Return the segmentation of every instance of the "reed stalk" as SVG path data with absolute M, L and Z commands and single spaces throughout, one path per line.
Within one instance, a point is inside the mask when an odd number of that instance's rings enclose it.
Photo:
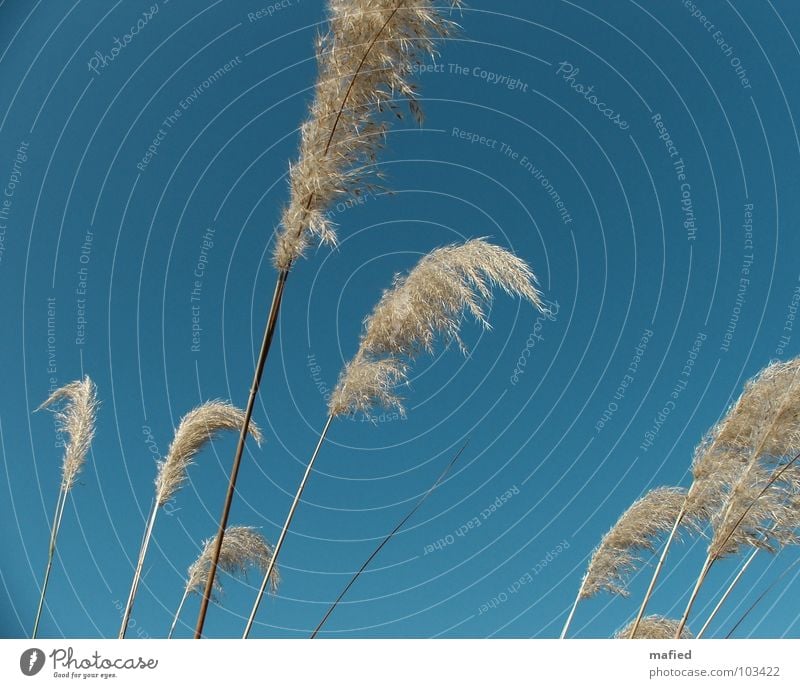
M 437 487 L 444 479 L 465 449 L 469 441 L 467 439 L 435 482 L 406 515 L 382 541 L 366 560 L 354 575 L 330 607 L 309 638 L 314 639 L 340 602 L 371 562 L 391 539 L 413 516 Z
M 336 244 L 336 232 L 324 211 L 336 199 L 346 195 L 357 196 L 370 187 L 369 170 L 387 125 L 378 121 L 386 104 L 399 116 L 399 111 L 389 99 L 395 92 L 405 97 L 414 116 L 421 122 L 421 113 L 407 67 L 427 55 L 433 55 L 433 38 L 447 36 L 455 25 L 444 20 L 428 0 L 340 0 L 329 5 L 329 32 L 319 39 L 317 55 L 319 74 L 308 118 L 301 128 L 301 143 L 297 163 L 290 168 L 290 200 L 282 215 L 281 230 L 277 236 L 273 259 L 278 275 L 246 408 L 246 418 L 233 461 L 218 529 L 217 546 L 212 557 L 209 579 L 202 597 L 194 637 L 201 638 L 223 539 L 234 495 L 248 428 L 277 322 L 286 282 L 293 265 L 303 255 L 312 236 L 327 244 Z
M 441 336 L 460 342 L 459 334 L 463 316 L 468 312 L 481 324 L 488 328 L 485 312 L 492 299 L 492 287 L 498 287 L 507 293 L 525 299 L 541 310 L 542 303 L 535 276 L 525 262 L 507 250 L 479 238 L 462 243 L 438 248 L 425 255 L 407 275 L 395 275 L 392 287 L 386 290 L 366 320 L 357 353 L 345 366 L 329 399 L 327 419 L 295 495 L 274 551 L 272 566 L 277 559 L 302 494 L 334 418 L 368 411 L 376 406 L 402 410 L 402 402 L 396 391 L 397 384 L 405 381 L 408 364 L 422 351 L 432 351 L 434 343 Z M 251 631 L 266 584 L 267 574 L 257 596 L 243 635 L 246 639 Z
M 694 603 L 701 587 L 714 563 L 720 559 L 727 551 L 728 545 L 732 538 L 737 534 L 737 530 L 759 501 L 782 476 L 794 466 L 800 457 L 800 452 L 788 462 L 776 469 L 754 499 L 745 508 L 724 536 L 714 539 L 709 547 L 709 551 L 679 624 L 676 637 L 680 637 L 681 632 L 686 624 Z M 722 519 L 724 525 L 736 502 L 732 497 L 729 501 Z M 769 546 L 766 540 L 762 546 Z M 749 474 L 749 470 L 745 472 L 745 477 Z
M 759 548 L 754 548 L 749 556 L 740 568 L 736 575 L 719 600 L 696 636 L 698 639 L 703 637 L 705 632 L 740 580 L 741 579 L 760 550 Z
M 54 557 L 55 553 L 57 536 L 60 526 L 66 501 L 66 494 L 63 486 L 60 488 L 55 512 L 53 518 L 50 541 L 48 551 L 48 557 L 33 629 L 31 637 L 33 639 L 37 638 L 38 629 L 42 613 Z
M 97 399 L 96 387 L 88 375 L 80 380 L 72 382 L 54 391 L 36 410 L 56 407 L 54 411 L 56 427 L 69 438 L 64 442 L 64 455 L 62 460 L 60 488 L 51 528 L 47 561 L 32 631 L 32 639 L 37 637 L 44 607 L 46 594 L 56 550 L 57 541 L 68 496 L 84 464 L 95 433 L 96 414 L 99 403 Z
M 140 583 L 144 564 L 159 511 L 179 490 L 187 479 L 188 469 L 199 452 L 222 431 L 234 431 L 242 427 L 245 413 L 225 401 L 213 400 L 204 403 L 184 415 L 176 429 L 166 457 L 159 462 L 155 485 L 155 496 L 152 508 L 147 520 L 127 601 L 123 613 L 118 638 L 124 640 L 136 597 Z M 250 424 L 249 431 L 259 445 L 262 439 L 261 431 L 256 424 Z

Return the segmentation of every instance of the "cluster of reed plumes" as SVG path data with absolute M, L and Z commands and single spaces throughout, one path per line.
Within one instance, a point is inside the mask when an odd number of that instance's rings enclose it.
M 688 489 L 673 487 L 654 488 L 632 505 L 608 532 L 593 553 L 561 635 L 565 637 L 579 602 L 603 591 L 628 597 L 630 576 L 647 561 L 645 556 L 661 550 L 646 592 L 633 620 L 614 636 L 618 638 L 701 638 L 733 591 L 760 550 L 773 554 L 786 546 L 797 544 L 800 524 L 800 357 L 786 362 L 773 362 L 746 384 L 741 395 L 697 446 L 692 463 L 692 481 Z M 705 538 L 707 553 L 680 619 L 645 615 L 672 543 L 682 533 Z M 748 552 L 729 586 L 717 596 L 717 603 L 694 637 L 687 627 L 697 597 L 713 566 L 721 560 L 741 557 Z
M 416 66 L 435 55 L 434 41 L 450 34 L 456 26 L 429 0 L 329 0 L 328 30 L 317 41 L 318 78 L 306 121 L 301 125 L 299 153 L 289 170 L 289 199 L 276 232 L 272 259 L 278 275 L 246 408 L 242 410 L 220 400 L 205 402 L 182 417 L 166 456 L 157 463 L 154 493 L 118 635 L 125 638 L 158 514 L 187 481 L 188 469 L 207 444 L 225 430 L 239 433 L 217 532 L 203 542 L 197 559 L 189 566 L 183 592 L 167 636 L 172 637 L 187 598 L 194 592 L 201 597 L 194 637 L 202 636 L 208 605 L 223 590 L 216 571 L 238 576 L 253 568 L 261 574 L 261 584 L 243 635 L 248 638 L 265 591 L 277 592 L 279 580 L 277 560 L 305 487 L 333 421 L 340 416 L 368 412 L 375 407 L 402 408 L 400 388 L 406 383 L 408 372 L 420 355 L 433 352 L 437 343 L 453 343 L 465 352 L 460 329 L 467 315 L 488 329 L 488 313 L 495 288 L 544 310 L 536 279 L 525 261 L 482 237 L 435 249 L 423 257 L 409 273 L 395 276 L 364 323 L 359 345 L 352 359 L 344 367 L 327 404 L 327 417 L 274 547 L 250 526 L 227 526 L 247 436 L 261 444 L 262 434 L 252 417 L 290 269 L 313 240 L 328 245 L 336 244 L 336 231 L 326 214 L 332 202 L 367 192 L 380 176 L 375 163 L 390 121 L 402 115 L 403 102 L 418 123 L 423 116 L 411 78 Z M 54 524 L 48 576 L 65 497 L 88 450 L 94 427 L 94 386 L 86 379 L 54 394 L 47 405 L 65 397 L 70 402 L 61 414 L 72 441 L 67 448 L 61 494 Z M 461 448 L 433 486 L 366 560 L 314 631 L 314 636 L 367 565 L 443 479 L 465 447 Z

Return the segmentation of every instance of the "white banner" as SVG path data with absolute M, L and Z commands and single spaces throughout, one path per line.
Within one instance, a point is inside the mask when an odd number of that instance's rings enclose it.
M 226 688 L 236 682 L 270 685 L 324 686 L 330 688 L 437 686 L 498 686 L 583 685 L 639 688 L 646 685 L 800 686 L 800 641 L 787 640 L 620 641 L 616 640 L 314 640 L 171 640 L 60 640 L 0 640 L 0 687 L 103 684 L 117 686 L 182 686 L 193 680 L 204 686 L 213 681 Z

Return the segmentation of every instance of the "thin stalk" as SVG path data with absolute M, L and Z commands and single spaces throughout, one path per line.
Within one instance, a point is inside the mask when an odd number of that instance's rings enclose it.
M 676 536 L 681 523 L 686 512 L 684 503 L 684 507 L 679 512 L 669 536 L 663 548 L 652 577 L 629 636 L 629 639 L 633 639 L 644 615 L 648 604 L 651 597 L 672 543 Z
M 739 626 L 754 609 L 776 586 L 790 571 L 792 569 L 800 563 L 800 558 L 798 558 L 783 570 L 779 576 L 770 583 L 767 587 L 741 616 L 725 637 L 726 639 L 730 638 Z
M 776 470 L 761 490 L 757 496 L 742 513 L 735 523 L 730 529 L 726 536 L 718 546 L 715 552 L 709 552 L 702 571 L 697 581 L 696 585 L 680 623 L 675 637 L 679 638 L 688 619 L 689 614 L 700 587 L 714 562 L 718 560 L 721 552 L 724 552 L 726 544 L 730 539 L 751 509 L 773 484 L 794 464 L 800 459 L 800 453 L 790 461 L 783 465 L 780 469 Z M 730 511 L 731 503 L 729 502 L 726 513 Z M 721 519 L 724 523 L 725 518 Z
M 145 559 L 159 507 L 157 500 L 155 500 L 148 521 L 132 583 L 131 588 L 124 613 L 121 626 L 118 637 L 120 639 L 124 638 L 130 618 L 134 601 L 138 588 Z
M 208 576 L 201 600 L 194 638 L 201 638 L 208 606 L 211 596 L 223 540 L 228 521 L 241 461 L 253 411 L 264 368 L 273 337 L 284 290 L 289 271 L 284 270 L 279 273 L 275 288 L 250 391 L 244 418 L 230 475 L 227 491 L 210 564 Z
M 217 540 L 211 559 L 208 580 L 201 599 L 194 639 L 201 638 L 207 610 L 211 595 L 222 544 L 230 510 L 243 451 L 256 397 L 273 336 L 286 282 L 291 268 L 291 261 L 279 274 L 264 333 L 261 349 L 252 384 L 245 417 L 231 471 L 228 489 L 218 530 Z M 360 74 L 367 57 L 383 32 L 402 5 L 404 0 L 399 1 L 368 46 L 355 72 L 352 76 L 339 108 L 324 150 L 323 155 L 327 156 L 343 112 L 357 78 Z M 306 205 L 306 210 L 310 209 L 314 196 L 312 191 Z M 298 230 L 298 234 L 306 229 L 302 226 Z
M 440 476 L 409 512 L 384 539 L 368 558 L 352 578 L 328 610 L 311 635 L 309 639 L 315 639 L 319 632 L 338 604 L 374 558 L 389 541 L 416 512 L 422 505 L 428 497 L 444 479 L 460 456 L 470 440 L 466 440 Z
M 185 587 L 183 595 L 177 609 L 171 626 L 168 634 L 167 639 L 171 639 L 172 637 L 183 606 L 188 596 L 189 590 L 188 583 L 186 587 Z
M 52 567 L 56 546 L 57 535 L 59 531 L 64 509 L 67 494 L 62 483 L 60 489 L 55 512 L 54 513 L 48 552 L 48 558 L 35 620 L 31 638 L 36 639 L 41 617 L 47 588 Z
M 729 596 L 760 550 L 754 547 L 753 551 L 744 563 L 731 583 L 722 596 L 706 621 L 696 636 L 697 639 L 700 639 L 718 612 Z
M 706 578 L 711 567 L 716 559 L 710 552 L 707 556 L 700 574 L 690 597 L 686 608 L 680 620 L 675 636 L 676 639 L 680 639 L 697 596 L 702 585 Z
M 559 639 L 565 639 L 570 625 L 574 616 L 586 583 L 586 576 L 584 576 L 582 582 L 563 628 Z
M 330 415 L 327 419 L 297 491 L 287 516 L 286 520 L 274 549 L 269 565 L 266 571 L 243 635 L 243 639 L 247 639 L 250 632 L 261 601 L 268 584 L 278 556 L 286 536 L 294 514 L 312 470 L 315 461 L 323 444 L 334 416 Z

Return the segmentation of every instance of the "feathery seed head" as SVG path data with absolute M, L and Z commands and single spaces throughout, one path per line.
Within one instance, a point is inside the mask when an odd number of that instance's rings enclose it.
M 715 513 L 726 508 L 728 498 L 738 480 L 750 480 L 745 477 L 750 468 L 757 470 L 756 464 L 771 457 L 790 457 L 800 452 L 800 357 L 786 362 L 773 362 L 746 383 L 742 394 L 731 406 L 722 419 L 707 434 L 695 452 L 692 465 L 693 481 L 687 499 L 687 507 L 696 511 L 703 511 L 708 519 Z
M 402 412 L 402 401 L 394 390 L 400 384 L 405 381 L 406 366 L 395 357 L 374 358 L 362 355 L 358 355 L 347 364 L 340 375 L 339 380 L 331 395 L 328 407 L 329 415 L 336 416 L 362 412 L 366 413 L 375 406 L 388 409 L 393 407 Z
M 604 590 L 627 597 L 627 577 L 640 564 L 640 552 L 654 551 L 657 539 L 671 530 L 684 504 L 686 493 L 685 489 L 674 487 L 660 487 L 652 490 L 633 504 L 603 538 L 591 557 L 582 587 L 581 598 L 589 598 Z M 696 527 L 696 523 L 690 516 L 683 520 L 684 527 Z
M 266 573 L 274 550 L 255 528 L 243 526 L 231 526 L 226 529 L 222 542 L 218 564 L 218 568 L 231 575 L 245 575 L 249 567 L 254 566 L 262 573 Z M 204 540 L 201 553 L 188 569 L 186 588 L 188 592 L 202 593 L 208 580 L 212 556 L 216 543 L 216 536 Z M 270 574 L 270 589 L 274 594 L 280 581 L 277 565 Z M 222 584 L 219 576 L 215 576 L 214 589 L 217 594 L 222 593 Z
M 423 257 L 411 272 L 404 276 L 396 276 L 392 287 L 385 292 L 366 322 L 361 349 L 374 354 L 386 353 L 413 356 L 421 349 L 431 352 L 438 334 L 457 342 L 463 348 L 459 335 L 463 313 L 468 312 L 483 326 L 488 327 L 486 308 L 492 299 L 492 287 L 498 287 L 508 294 L 526 299 L 537 308 L 543 309 L 541 296 L 536 287 L 536 278 L 526 263 L 508 250 L 478 238 L 458 244 L 438 248 Z
M 329 0 L 329 30 L 317 40 L 318 78 L 308 117 L 301 127 L 299 157 L 289 171 L 290 200 L 283 213 L 274 253 L 274 263 L 278 269 L 286 269 L 302 255 L 312 237 L 332 245 L 336 240 L 335 228 L 325 214 L 331 203 L 342 196 L 357 195 L 371 188 L 370 178 L 378 150 L 382 144 L 387 124 L 381 113 L 389 109 L 399 117 L 402 111 L 392 102 L 396 98 L 406 99 L 410 110 L 417 120 L 421 120 L 421 111 L 411 77 L 413 65 L 421 63 L 435 54 L 434 39 L 449 35 L 455 25 L 442 17 L 429 0 Z
M 193 459 L 201 450 L 206 443 L 212 440 L 223 430 L 240 431 L 244 423 L 245 412 L 227 402 L 215 400 L 204 403 L 190 411 L 181 419 L 165 459 L 159 462 L 156 480 L 156 498 L 158 506 L 165 504 L 181 486 L 186 479 L 187 470 Z M 248 431 L 259 445 L 263 439 L 259 427 L 251 420 Z
M 676 620 L 657 615 L 649 615 L 642 618 L 640 622 L 634 637 L 637 639 L 674 639 L 680 623 Z M 616 633 L 614 637 L 618 639 L 626 639 L 630 637 L 634 622 L 632 621 L 627 625 Z M 690 639 L 694 637 L 690 630 L 685 626 L 681 634 L 681 639 Z
M 54 391 L 41 405 L 37 410 L 50 407 L 59 402 L 63 402 L 55 412 L 55 418 L 58 429 L 69 437 L 65 444 L 65 450 L 62 466 L 62 486 L 67 492 L 71 489 L 79 472 L 83 466 L 95 432 L 96 412 L 99 404 L 96 394 L 96 387 L 88 375 L 81 380 L 72 382 Z
M 541 309 L 541 297 L 535 286 L 535 278 L 527 264 L 507 250 L 489 243 L 483 239 L 474 239 L 464 243 L 439 248 L 424 256 L 406 276 L 395 276 L 392 287 L 385 291 L 370 315 L 364 320 L 364 331 L 357 354 L 342 372 L 329 402 L 329 413 L 333 416 L 367 410 L 376 404 L 387 408 L 395 407 L 402 411 L 401 400 L 393 389 L 406 379 L 406 366 L 402 360 L 413 360 L 422 350 L 431 351 L 439 335 L 459 341 L 460 324 L 464 311 L 468 311 L 482 324 L 488 328 L 484 307 L 492 300 L 492 287 L 499 287 L 507 293 L 525 298 Z
M 708 551 L 715 559 L 740 553 L 744 548 L 757 547 L 773 553 L 783 546 L 798 543 L 798 505 L 800 498 L 800 471 L 796 462 L 782 470 L 789 463 L 781 459 L 760 458 L 746 470 L 730 489 L 724 503 L 711 518 L 713 532 Z

